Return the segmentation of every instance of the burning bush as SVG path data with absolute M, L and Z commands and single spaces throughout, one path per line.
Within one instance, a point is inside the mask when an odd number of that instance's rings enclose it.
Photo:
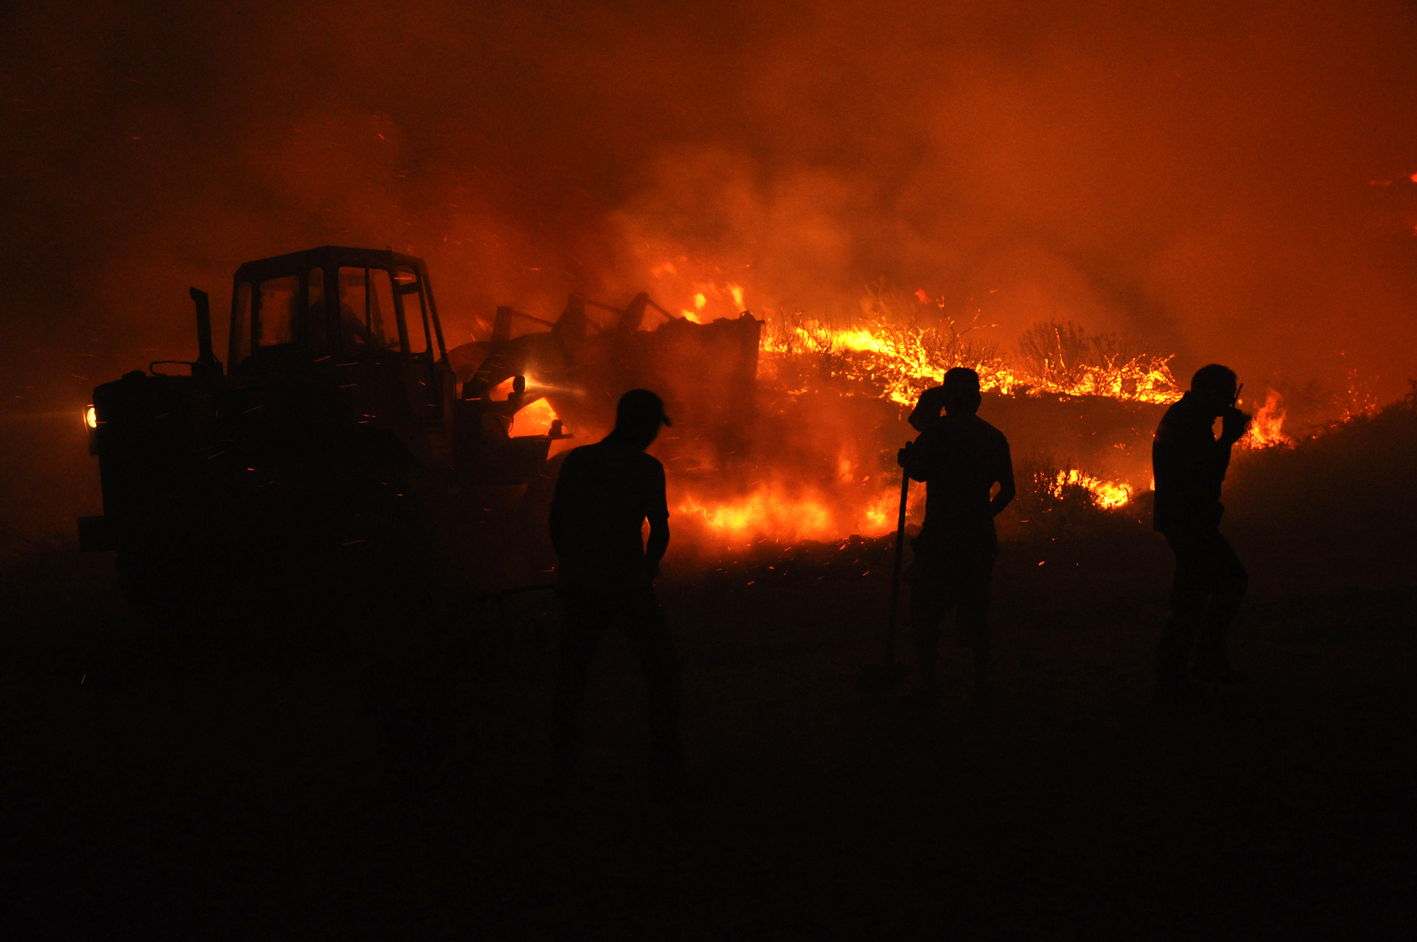
M 878 282 L 865 288 L 855 320 L 840 322 L 795 311 L 768 312 L 760 338 L 755 409 L 732 411 L 732 435 L 709 436 L 693 421 L 677 425 L 654 447 L 670 471 L 671 505 L 681 539 L 714 553 L 764 540 L 782 543 L 885 536 L 894 528 L 900 484 L 894 453 L 914 432 L 904 422 L 909 407 L 950 368 L 964 365 L 978 371 L 985 394 L 980 414 L 1008 435 L 1016 456 L 1026 456 L 1018 474 L 1024 498 L 1012 516 L 1036 522 L 1083 514 L 1125 508 L 1125 517 L 1144 511 L 1140 498 L 1150 491 L 1150 445 L 1162 413 L 1182 395 L 1170 370 L 1170 357 L 1141 353 L 1136 342 L 1115 333 L 1094 333 L 1071 321 L 1038 321 L 1018 338 L 1012 357 L 981 337 L 978 311 L 968 320 L 954 316 L 943 300 L 903 293 Z M 1291 409 L 1284 393 L 1270 386 L 1258 409 L 1241 451 L 1294 445 L 1295 438 L 1283 429 Z M 684 308 L 685 318 L 706 318 L 731 295 L 735 311 L 744 303 L 742 287 L 705 281 Z M 1310 424 L 1321 398 L 1313 388 L 1291 390 Z M 678 398 L 697 406 L 722 400 L 725 392 L 696 388 Z M 673 356 L 655 360 L 665 384 L 680 373 Z M 570 431 L 584 437 L 590 430 L 568 420 Z
M 1355 415 L 1321 433 L 1296 442 L 1293 447 L 1246 452 L 1237 456 L 1225 491 L 1229 517 L 1247 539 L 1303 547 L 1317 554 L 1366 555 L 1398 563 L 1411 558 L 1411 533 L 1417 526 L 1417 386 L 1411 394 L 1375 413 Z
M 1163 407 L 1178 396 L 1164 361 L 1133 356 L 1120 368 L 1110 362 L 1074 374 L 1036 373 L 1007 361 L 994 345 L 977 340 L 978 322 L 959 323 L 945 313 L 943 303 L 911 306 L 903 296 L 874 284 L 861 302 L 870 326 L 838 326 L 797 313 L 769 316 L 763 339 L 759 414 L 746 461 L 736 468 L 676 467 L 671 460 L 671 485 L 678 490 L 677 516 L 691 540 L 719 550 L 763 538 L 785 542 L 881 536 L 893 530 L 900 492 L 894 451 L 915 434 L 904 422 L 909 406 L 949 368 L 965 364 L 980 373 L 987 394 L 980 414 L 1000 427 L 1013 443 L 1015 454 L 1041 456 L 1050 472 L 1037 484 L 1058 501 L 1105 509 L 1124 505 L 1149 482 L 1149 444 Z M 1034 337 L 1036 347 L 1045 329 L 1069 343 L 1084 338 L 1092 351 L 1115 358 L 1126 352 L 1115 336 L 1089 336 L 1072 325 L 1039 325 Z M 923 499 L 924 487 L 915 486 L 912 508 Z
M 875 317 L 865 326 L 839 326 L 795 312 L 769 319 L 763 353 L 790 360 L 804 356 L 817 357 L 819 372 L 867 381 L 896 402 L 912 405 L 923 390 L 937 383 L 945 371 L 956 366 L 970 367 L 980 374 L 982 388 L 1006 394 L 1096 396 L 1161 404 L 1173 403 L 1181 394 L 1170 371 L 1169 358 L 1133 352 L 1132 345 L 1112 333 L 1091 335 L 1073 323 L 1044 322 L 1035 325 L 1019 339 L 1020 361 L 1011 363 L 994 345 L 970 336 L 981 327 L 976 317 L 965 324 L 945 313 L 942 301 L 936 316 L 927 319 L 924 308 L 906 318 L 876 290 L 869 291 L 862 310 Z
M 1150 527 L 1150 491 L 1135 495 L 1124 486 L 1101 482 L 1077 468 L 1059 464 L 1047 458 L 1029 457 L 1014 462 L 1018 496 L 997 522 L 1001 542 L 1046 543 L 1059 539 L 1070 540 L 1094 536 L 1103 531 L 1134 530 L 1142 520 Z

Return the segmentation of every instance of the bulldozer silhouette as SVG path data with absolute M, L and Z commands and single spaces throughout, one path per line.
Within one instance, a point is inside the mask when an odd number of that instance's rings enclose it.
M 447 350 L 427 267 L 421 259 L 389 251 L 328 246 L 241 264 L 234 277 L 226 370 L 214 354 L 208 295 L 194 288 L 199 354 L 195 361 L 160 361 L 95 388 L 89 411 L 90 453 L 99 458 L 104 514 L 78 520 L 81 550 L 116 553 L 120 585 L 134 606 L 153 617 L 187 612 L 216 598 L 278 605 L 294 593 L 329 592 L 359 600 L 414 595 L 451 568 L 475 572 L 474 582 L 499 589 L 547 571 L 544 510 L 557 467 L 547 456 L 565 423 L 578 433 L 607 427 L 619 394 L 638 386 L 654 387 L 668 401 L 682 440 L 727 455 L 743 454 L 739 439 L 752 414 L 761 322 L 748 313 L 703 325 L 674 317 L 641 294 L 622 310 L 574 296 L 555 322 L 499 307 L 491 339 Z M 510 435 L 516 413 L 544 396 L 561 418 L 540 434 Z M 586 315 L 587 304 L 615 315 L 604 325 Z M 663 321 L 645 329 L 651 307 Z M 186 366 L 187 376 L 161 371 Z

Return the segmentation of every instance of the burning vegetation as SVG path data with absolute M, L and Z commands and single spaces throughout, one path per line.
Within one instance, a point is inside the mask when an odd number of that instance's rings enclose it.
M 796 312 L 753 316 L 739 284 L 697 286 L 680 316 L 640 292 L 621 307 L 572 294 L 555 320 L 499 306 L 488 337 L 447 350 L 423 261 L 385 251 L 327 247 L 246 263 L 236 274 L 226 374 L 213 353 L 207 295 L 195 288 L 200 356 L 186 377 L 134 372 L 98 388 L 85 420 L 104 470 L 104 515 L 79 521 L 83 548 L 120 551 L 133 595 L 159 598 L 191 556 L 166 547 L 225 542 L 236 521 L 260 519 L 271 533 L 290 531 L 302 494 L 320 491 L 297 466 L 295 441 L 368 484 L 307 529 L 338 536 L 340 548 L 389 543 L 416 529 L 417 508 L 427 507 L 455 543 L 474 525 L 517 538 L 521 569 L 545 573 L 555 564 L 545 539 L 546 500 L 559 471 L 557 454 L 603 435 L 616 400 L 626 388 L 657 389 L 678 421 L 654 448 L 669 470 L 670 499 L 691 556 L 736 551 L 765 541 L 778 545 L 884 537 L 899 519 L 918 526 L 925 492 L 903 481 L 894 456 L 906 437 L 905 412 L 953 366 L 970 366 L 983 378 L 984 414 L 1008 434 L 1023 485 L 1037 497 L 1039 522 L 1068 503 L 1130 516 L 1149 479 L 1151 434 L 1163 412 L 1181 396 L 1165 357 L 1143 354 L 1114 334 L 1091 334 L 1071 322 L 1037 322 L 1020 337 L 1012 356 L 986 340 L 977 314 L 964 324 L 939 300 L 901 306 L 899 293 L 868 287 L 859 317 L 842 325 Z M 1245 441 L 1251 451 L 1293 445 L 1280 392 L 1270 388 Z M 246 487 L 251 506 L 233 516 L 217 496 Z M 360 530 L 383 513 L 382 537 Z M 378 514 L 371 510 L 375 493 L 392 495 Z M 190 486 L 157 486 L 169 472 Z M 415 465 L 431 476 L 421 484 L 406 470 Z M 153 538 L 159 517 L 169 538 Z M 320 452 L 321 435 L 338 444 Z
M 840 319 L 769 309 L 763 317 L 752 406 L 734 413 L 732 437 L 690 421 L 654 446 L 670 469 L 670 489 L 676 530 L 699 557 L 753 552 L 752 547 L 882 537 L 894 529 L 901 477 L 893 453 L 911 433 L 903 421 L 907 411 L 951 366 L 969 366 L 979 373 L 986 400 L 982 412 L 1009 434 L 1024 495 L 1004 532 L 1017 535 L 1071 505 L 1143 519 L 1149 512 L 1151 436 L 1161 415 L 1184 391 L 1171 371 L 1172 356 L 1145 352 L 1139 343 L 1114 333 L 1091 333 L 1075 322 L 1039 321 L 1024 331 L 1010 348 L 996 342 L 996 325 L 981 323 L 980 315 L 956 316 L 944 299 L 892 291 L 877 283 L 866 287 L 854 316 Z M 1327 404 L 1332 420 L 1311 422 L 1300 432 L 1286 431 L 1286 396 L 1267 387 L 1261 402 L 1244 403 L 1255 418 L 1240 446 L 1244 452 L 1293 448 L 1298 442 L 1375 409 L 1356 391 Z M 665 296 L 685 323 L 709 325 L 747 316 L 751 298 L 742 284 L 724 279 L 687 280 L 687 297 Z M 561 417 L 551 393 L 517 416 L 520 434 L 537 434 Z M 567 420 L 568 448 L 602 434 L 605 429 Z M 911 489 L 907 516 L 913 527 L 923 517 L 923 486 Z M 651 270 L 654 278 L 680 274 L 670 262 Z M 1315 399 L 1312 391 L 1299 390 L 1300 398 Z
M 1022 488 L 1034 492 L 1042 515 L 1061 503 L 1079 502 L 1102 512 L 1126 510 L 1151 489 L 1149 440 L 1161 413 L 1183 394 L 1170 369 L 1171 356 L 1140 352 L 1137 344 L 1113 333 L 1093 334 L 1074 322 L 1038 322 L 1020 335 L 1012 353 L 986 337 L 993 325 L 953 317 L 943 299 L 901 295 L 878 284 L 867 287 L 857 316 L 842 324 L 796 311 L 769 311 L 761 325 L 756 373 L 751 397 L 738 390 L 738 405 L 714 428 L 694 416 L 706 414 L 702 400 L 726 395 L 699 385 L 715 368 L 698 360 L 657 364 L 658 375 L 690 419 L 655 446 L 668 465 L 676 527 L 701 554 L 729 552 L 766 541 L 780 545 L 886 535 L 895 525 L 900 475 L 893 454 L 909 433 L 903 420 L 907 409 L 952 366 L 969 366 L 981 374 L 986 413 L 1013 439 Z M 542 396 L 516 416 L 515 434 L 538 434 L 573 411 L 563 449 L 603 434 L 585 403 L 605 397 L 564 378 L 534 379 L 530 388 Z M 750 318 L 742 285 L 709 279 L 691 283 L 679 323 L 713 327 Z M 1254 413 L 1254 423 L 1241 444 L 1247 451 L 1294 446 L 1296 439 L 1285 430 L 1284 396 L 1272 387 Z M 909 519 L 917 525 L 923 510 L 923 488 L 914 488 L 909 503 Z M 653 334 L 676 326 L 669 321 L 637 326 L 637 332 Z M 697 377 L 695 388 L 679 388 L 686 373 Z M 554 325 L 540 338 L 548 343 L 560 328 Z M 675 272 L 668 262 L 653 275 Z M 603 324 L 598 330 L 612 334 L 619 328 Z
M 865 326 L 837 327 L 795 313 L 779 318 L 765 343 L 765 351 L 788 357 L 802 355 L 824 357 L 842 375 L 879 385 L 887 397 L 903 405 L 913 405 L 922 391 L 938 383 L 940 375 L 953 366 L 968 366 L 980 374 L 982 390 L 1008 395 L 1103 396 L 1141 402 L 1168 404 L 1181 396 L 1168 366 L 1171 358 L 1126 352 L 1114 334 L 1089 336 L 1084 329 L 1071 323 L 1040 323 L 1029 329 L 1019 340 L 1020 356 L 1015 360 L 1001 354 L 996 346 L 979 342 L 969 336 L 980 327 L 976 318 L 963 326 L 945 312 L 944 300 L 934 302 L 940 313 L 934 316 L 925 308 L 902 323 L 892 318 L 873 292 L 862 306 L 869 312 L 887 315 Z

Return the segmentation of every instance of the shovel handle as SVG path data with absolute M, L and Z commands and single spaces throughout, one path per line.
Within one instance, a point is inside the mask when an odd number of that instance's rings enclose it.
M 898 617 L 901 573 L 904 547 L 905 527 L 910 481 L 909 470 L 903 467 L 894 556 L 890 603 L 887 630 L 886 663 L 892 665 L 894 657 L 894 644 Z

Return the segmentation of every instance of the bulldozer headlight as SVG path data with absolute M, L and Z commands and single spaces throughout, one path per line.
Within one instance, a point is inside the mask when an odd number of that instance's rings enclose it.
M 88 405 L 84 411 L 84 419 L 86 426 L 90 429 L 96 429 L 98 424 L 96 410 L 93 405 Z

